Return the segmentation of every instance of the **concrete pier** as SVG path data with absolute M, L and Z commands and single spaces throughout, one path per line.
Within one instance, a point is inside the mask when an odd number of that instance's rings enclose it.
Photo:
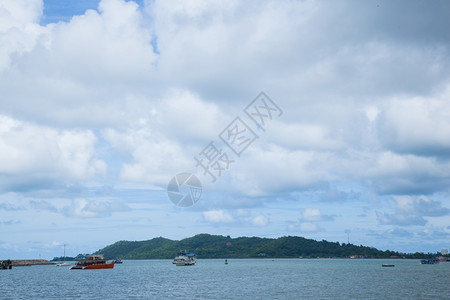
M 50 265 L 55 264 L 47 260 L 43 259 L 30 259 L 26 260 L 11 260 L 12 264 L 12 266 L 24 266 L 41 265 Z

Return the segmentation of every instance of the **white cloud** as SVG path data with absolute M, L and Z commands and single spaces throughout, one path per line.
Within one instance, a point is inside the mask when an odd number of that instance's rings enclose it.
M 16 120 L 0 115 L 0 172 L 2 179 L 0 186 L 4 189 L 26 188 L 34 186 L 38 189 L 40 182 L 44 185 L 60 184 L 67 180 L 86 180 L 100 174 L 104 174 L 106 170 L 106 164 L 96 157 L 95 147 L 96 139 L 95 135 L 89 130 L 59 130 Z
M 448 98 L 450 94 L 450 89 L 447 89 L 444 93 L 436 95 L 432 98 L 413 97 L 394 99 L 382 114 L 382 123 L 380 121 L 382 142 L 388 147 L 397 152 L 428 156 L 444 156 L 448 157 L 450 149 L 450 122 L 450 109 L 448 105 Z
M 306 220 L 307 221 L 320 221 L 322 217 L 321 216 L 320 210 L 316 208 L 306 208 L 302 213 L 302 219 Z
M 440 202 L 432 200 L 425 196 L 393 196 L 396 201 L 397 207 L 400 211 L 411 214 L 415 214 L 423 216 L 435 217 L 444 216 L 450 214 L 450 209 L 442 206 Z
M 402 213 L 404 214 L 396 214 L 398 213 L 393 214 L 378 212 L 377 210 L 376 214 L 377 218 L 380 223 L 381 224 L 386 225 L 409 226 L 421 226 L 426 224 L 427 222 L 423 217 L 416 215 L 408 214 Z
M 142 110 L 147 100 L 141 97 L 158 84 L 152 74 L 157 56 L 150 42 L 152 38 L 151 30 L 144 25 L 143 17 L 136 3 L 117 0 L 106 0 L 99 3 L 99 11 L 87 10 L 85 14 L 73 17 L 68 23 L 62 22 L 48 25 L 44 27 L 34 23 L 32 27 L 38 29 L 23 38 L 30 45 L 15 47 L 22 49 L 20 55 L 11 53 L 10 47 L 0 47 L 0 53 L 8 56 L 0 61 L 14 60 L 10 65 L 7 73 L 0 73 L 0 89 L 2 93 L 1 103 L 8 103 L 9 111 L 27 119 L 46 123 L 82 127 L 91 124 L 116 124 L 123 122 Z M 9 44 L 20 34 L 12 30 L 0 34 Z M 23 11 L 28 3 L 22 3 Z M 27 22 L 22 27 L 28 28 Z M 130 86 L 137 87 L 130 90 Z
M 273 141 L 291 148 L 302 150 L 309 150 L 313 149 L 316 151 L 334 151 L 342 149 L 345 145 L 341 139 L 340 141 L 340 136 L 335 136 L 332 129 L 324 127 L 324 124 L 309 124 L 293 123 L 293 124 L 277 122 L 273 122 L 271 125 L 271 132 L 275 132 Z
M 234 222 L 234 219 L 231 214 L 228 213 L 222 210 L 209 210 L 211 211 L 206 211 L 202 213 L 203 217 L 207 222 L 216 223 L 229 223 Z
M 109 201 L 91 200 L 79 198 L 80 199 L 73 199 L 70 205 L 63 208 L 62 211 L 66 216 L 78 218 L 90 218 L 107 217 L 111 216 L 115 212 L 120 212 L 129 211 L 130 209 L 127 205 L 118 201 Z
M 309 151 L 297 151 L 273 145 L 270 145 L 268 149 L 257 148 L 257 142 L 246 150 L 245 156 L 241 157 L 232 167 L 231 173 L 232 179 L 232 187 L 250 196 L 261 196 L 284 192 L 309 188 L 330 178 L 328 171 L 322 167 L 322 163 L 327 160 L 328 154 L 316 153 Z M 277 180 L 272 179 L 277 178 Z
M 269 220 L 266 216 L 260 215 L 261 216 L 257 216 L 252 219 L 252 223 L 255 225 L 263 227 L 263 226 L 267 226 L 268 222 L 269 224 Z
M 125 80 L 136 79 L 140 76 L 144 76 L 150 70 L 156 57 L 150 44 L 151 32 L 142 26 L 142 17 L 136 4 L 131 1 L 127 2 L 119 0 L 104 0 L 99 3 L 99 12 L 89 9 L 84 15 L 75 17 L 68 23 L 49 25 L 51 38 L 47 45 L 47 55 L 53 53 L 57 55 L 51 66 L 56 71 L 68 66 L 73 67 L 66 74 L 84 82 L 95 77 L 98 81 L 100 75 L 110 80 L 119 79 Z
M 159 125 L 167 128 L 160 128 L 164 132 L 171 138 L 177 139 L 177 141 L 185 143 L 191 143 L 195 141 L 206 141 L 211 139 L 217 135 L 228 120 L 223 115 L 218 105 L 206 101 L 186 90 L 179 90 L 175 89 L 170 91 L 159 103 L 157 116 Z
M 153 133 L 151 127 L 144 124 L 137 127 L 122 131 L 111 129 L 106 130 L 104 134 L 105 139 L 113 146 L 123 150 L 124 152 L 132 157 L 132 161 L 124 163 L 120 172 L 120 179 L 126 182 L 144 182 L 153 185 L 166 185 L 172 176 L 176 174 L 190 169 L 193 165 L 188 155 L 179 143 L 172 141 Z
M 34 212 L 14 203 L 24 191 L 46 188 L 46 195 L 74 193 L 62 199 L 79 198 L 63 210 L 67 215 L 82 217 L 106 216 L 116 209 L 114 202 L 92 200 L 86 196 L 90 186 L 106 180 L 110 186 L 143 184 L 147 188 L 162 189 L 175 173 L 195 170 L 194 157 L 236 116 L 242 116 L 242 108 L 263 89 L 284 111 L 282 117 L 270 123 L 267 130 L 231 167 L 218 182 L 203 189 L 212 196 L 201 210 L 214 209 L 203 213 L 204 223 L 227 224 L 236 221 L 265 224 L 269 205 L 296 214 L 301 200 L 333 199 L 342 202 L 342 210 L 350 215 L 341 222 L 353 224 L 352 205 L 359 202 L 367 208 L 367 229 L 376 224 L 377 197 L 402 196 L 394 202 L 394 211 L 378 212 L 378 222 L 388 227 L 400 224 L 435 225 L 445 217 L 448 200 L 435 198 L 437 193 L 447 194 L 450 175 L 449 112 L 450 47 L 448 40 L 448 3 L 433 5 L 384 2 L 382 14 L 369 3 L 357 1 L 334 2 L 312 1 L 143 1 L 146 7 L 139 8 L 134 1 L 100 0 L 97 10 L 88 10 L 63 22 L 41 26 L 42 0 L 5 0 L 0 3 L 0 189 L 5 192 L 18 192 L 10 202 L 0 204 L 6 220 L 17 220 L 17 215 Z M 314 223 L 334 220 L 324 203 L 314 202 L 292 229 L 318 233 L 319 229 Z M 35 208 L 53 210 L 44 201 L 34 199 Z M 276 229 L 275 216 L 271 215 L 271 232 L 285 233 Z M 249 226 L 265 235 L 268 227 Z M 238 209 L 262 209 L 256 214 Z M 227 212 L 226 207 L 238 210 L 235 215 Z M 67 184 L 78 189 L 59 188 Z M 349 7 L 356 13 L 348 15 Z
M 21 1 L 9 0 L 5 0 L 0 3 L 0 40 L 1 44 L 0 51 L 0 72 L 10 67 L 11 63 L 11 55 L 17 55 L 31 50 L 35 44 L 37 38 L 42 31 L 40 27 L 36 24 L 42 12 L 42 0 L 25 0 Z
M 439 217 L 450 215 L 450 209 L 442 206 L 441 202 L 432 200 L 425 196 L 411 196 L 405 195 L 403 196 L 394 196 L 395 204 L 396 204 L 395 213 L 377 212 L 376 213 L 378 221 L 382 224 L 405 226 L 422 225 L 429 223 L 429 217 Z M 428 217 L 427 220 L 423 217 Z
M 319 231 L 319 229 L 317 225 L 309 222 L 305 222 L 300 224 L 300 231 L 303 232 L 315 232 Z

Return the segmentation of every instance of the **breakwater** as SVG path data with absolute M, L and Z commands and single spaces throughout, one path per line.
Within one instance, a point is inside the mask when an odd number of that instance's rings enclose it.
M 47 260 L 43 259 L 29 259 L 25 260 L 11 260 L 12 266 L 24 266 L 41 265 L 50 265 L 55 264 Z

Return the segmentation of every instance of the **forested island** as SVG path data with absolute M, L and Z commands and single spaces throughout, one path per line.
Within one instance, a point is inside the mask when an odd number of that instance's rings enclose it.
M 331 242 L 324 240 L 318 241 L 297 236 L 287 236 L 276 238 L 244 237 L 233 238 L 227 236 L 204 234 L 200 234 L 178 241 L 160 237 L 144 241 L 120 241 L 96 251 L 108 258 L 135 259 L 171 259 L 180 251 L 194 252 L 198 258 L 321 258 L 426 258 L 436 256 L 436 253 L 408 253 L 401 253 L 394 251 L 382 251 L 372 247 L 335 242 Z

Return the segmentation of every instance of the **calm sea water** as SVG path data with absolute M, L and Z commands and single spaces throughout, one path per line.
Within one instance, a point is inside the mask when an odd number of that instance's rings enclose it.
M 11 270 L 0 270 L 0 299 L 176 299 L 337 299 L 450 299 L 450 262 L 433 265 L 421 265 L 418 260 L 368 260 L 314 259 L 228 259 L 229 264 L 225 265 L 223 260 L 203 260 L 199 259 L 194 267 L 177 267 L 168 260 L 125 261 L 109 270 L 70 270 L 66 267 L 46 266 L 16 267 Z M 384 263 L 396 264 L 393 268 L 380 267 Z

